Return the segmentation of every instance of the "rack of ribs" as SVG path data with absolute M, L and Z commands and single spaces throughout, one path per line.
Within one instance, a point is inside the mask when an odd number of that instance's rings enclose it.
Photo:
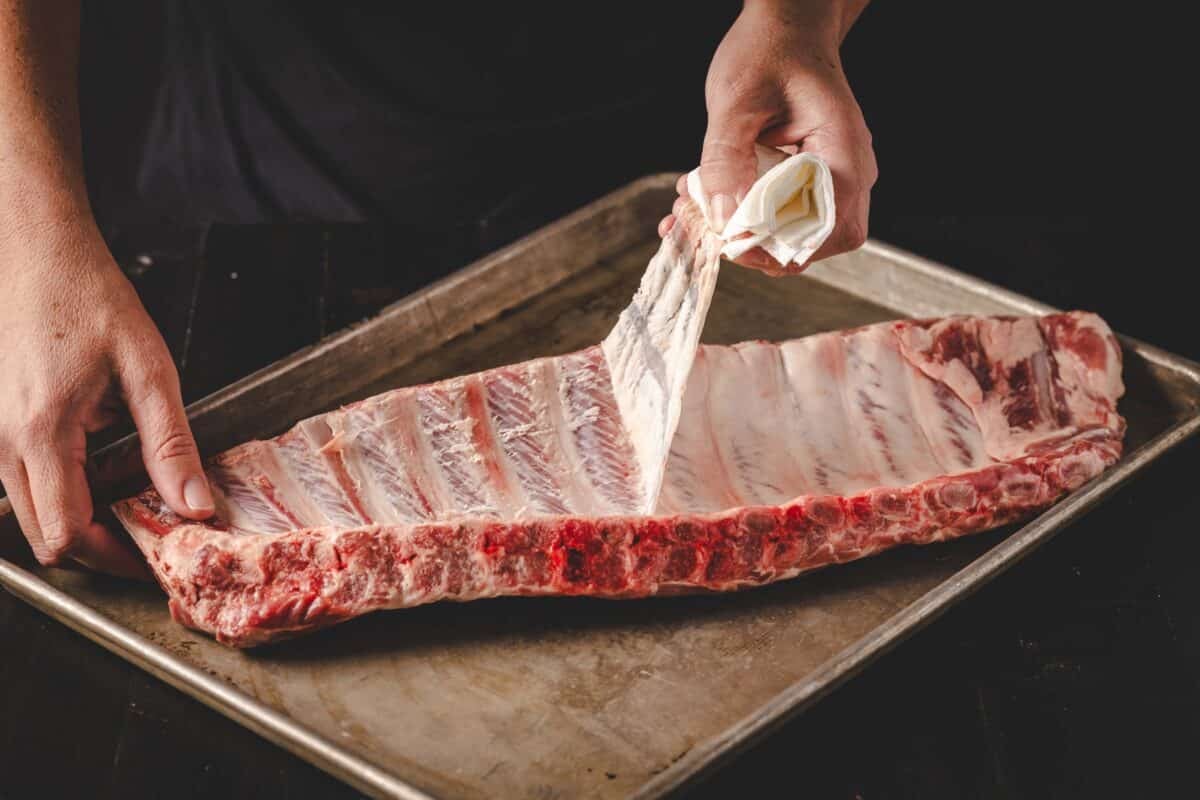
M 929 543 L 979 531 L 1030 515 L 1096 475 L 1120 457 L 1124 424 L 1115 407 L 1122 391 L 1120 347 L 1104 322 L 1092 313 L 1073 312 L 1039 317 L 967 317 L 891 322 L 782 342 L 697 347 L 680 396 L 678 421 L 661 464 L 661 491 L 654 497 L 616 395 L 621 391 L 602 346 L 382 394 L 299 423 L 277 439 L 243 444 L 212 459 L 207 470 L 219 502 L 216 516 L 200 524 L 172 514 L 152 488 L 113 506 L 169 596 L 174 618 L 234 646 L 251 646 L 379 610 L 507 595 L 581 595 L 628 598 L 689 590 L 723 591 L 764 584 L 903 544 Z

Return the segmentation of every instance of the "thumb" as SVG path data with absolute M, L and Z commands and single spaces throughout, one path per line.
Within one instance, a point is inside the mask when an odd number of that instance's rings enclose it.
M 700 168 L 700 179 L 706 198 L 710 215 L 709 223 L 718 231 L 722 231 L 757 177 L 757 158 L 755 143 L 764 121 L 756 115 L 740 113 L 732 109 L 710 112 L 708 124 L 704 140 Z
M 203 519 L 211 515 L 214 509 L 213 499 L 183 407 L 177 373 L 169 357 L 161 357 L 122 373 L 122 382 L 129 409 L 141 438 L 143 460 L 154 486 L 172 510 L 188 518 Z

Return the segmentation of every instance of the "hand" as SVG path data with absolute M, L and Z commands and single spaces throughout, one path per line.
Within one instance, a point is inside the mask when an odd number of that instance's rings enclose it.
M 41 226 L 0 226 L 0 294 L 6 301 L 0 320 L 0 476 L 24 533 L 40 564 L 65 567 L 73 561 L 95 569 L 126 576 L 145 576 L 145 566 L 135 553 L 94 520 L 94 507 L 85 474 L 86 435 L 113 422 L 124 399 L 141 435 L 143 459 L 156 488 L 174 511 L 188 518 L 202 519 L 212 514 L 213 502 L 182 405 L 177 373 L 167 347 L 93 225 L 65 222 Z
M 817 154 L 829 165 L 833 178 L 837 214 L 833 232 L 811 260 L 818 260 L 859 247 L 867 238 L 870 191 L 878 175 L 869 131 L 842 69 L 837 49 L 848 25 L 843 14 L 825 14 L 834 4 L 798 3 L 789 8 L 785 4 L 749 3 L 721 42 L 710 65 L 705 91 L 709 116 L 700 168 L 701 183 L 709 197 L 713 227 L 720 231 L 757 178 L 754 142 L 770 146 L 796 145 L 799 151 Z M 781 275 L 780 266 L 758 247 L 738 260 L 742 265 Z M 675 223 L 673 214 L 660 222 L 659 233 L 664 236 Z M 687 196 L 682 181 L 679 194 Z

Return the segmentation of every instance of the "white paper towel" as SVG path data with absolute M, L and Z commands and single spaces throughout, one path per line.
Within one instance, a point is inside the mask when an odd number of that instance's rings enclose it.
M 831 172 L 823 160 L 809 153 L 790 154 L 774 148 L 757 146 L 759 176 L 720 234 L 725 243 L 721 251 L 726 258 L 734 259 L 759 246 L 786 270 L 798 271 L 826 240 L 833 228 L 836 210 Z M 688 175 L 687 191 L 711 223 L 712 217 L 697 168 Z

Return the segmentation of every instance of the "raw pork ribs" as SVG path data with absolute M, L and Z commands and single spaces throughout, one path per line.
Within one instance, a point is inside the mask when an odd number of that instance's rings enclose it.
M 1078 312 L 1035 318 L 953 318 L 886 323 L 775 344 L 762 342 L 699 347 L 689 374 L 658 497 L 652 499 L 616 400 L 607 357 L 600 346 L 428 385 L 398 389 L 300 423 L 276 440 L 244 444 L 213 459 L 208 472 L 218 495 L 218 515 L 202 525 L 174 516 L 152 489 L 114 506 L 168 594 L 173 617 L 235 646 L 248 646 L 332 624 L 375 610 L 495 596 L 552 594 L 635 597 L 682 589 L 729 590 L 789 578 L 805 570 L 862 557 L 901 543 L 927 543 L 989 528 L 1038 510 L 1102 471 L 1120 456 L 1124 422 L 1115 410 L 1122 388 L 1118 344 L 1100 317 Z

